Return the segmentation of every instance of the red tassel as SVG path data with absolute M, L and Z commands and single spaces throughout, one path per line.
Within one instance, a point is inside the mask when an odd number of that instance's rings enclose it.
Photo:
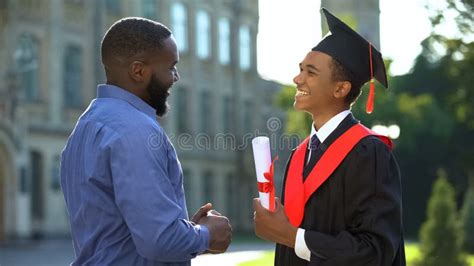
M 374 79 L 371 79 L 370 84 L 370 89 L 366 106 L 366 111 L 369 115 L 370 114 L 373 112 L 374 104 L 375 92 L 375 88 Z
M 366 106 L 366 113 L 371 114 L 373 111 L 374 106 L 375 90 L 374 78 L 373 71 L 372 52 L 372 46 L 370 42 L 369 45 L 369 52 L 370 72 L 371 76 L 370 85 L 370 89 Z

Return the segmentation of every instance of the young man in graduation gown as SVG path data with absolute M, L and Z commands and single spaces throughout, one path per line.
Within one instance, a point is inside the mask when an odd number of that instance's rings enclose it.
M 405 265 L 402 219 L 401 189 L 399 169 L 391 151 L 392 143 L 388 138 L 376 134 L 359 123 L 351 114 L 350 107 L 360 94 L 361 86 L 370 80 L 371 84 L 367 109 L 369 113 L 373 110 L 374 90 L 373 78 L 377 79 L 384 87 L 388 87 L 382 55 L 367 41 L 340 20 L 323 8 L 331 32 L 308 53 L 300 65 L 300 72 L 294 79 L 297 89 L 294 106 L 298 110 L 306 111 L 312 115 L 313 123 L 310 136 L 292 152 L 286 168 L 283 191 L 281 201 L 277 198 L 274 212 L 264 209 L 258 199 L 254 200 L 256 233 L 259 237 L 276 243 L 275 265 L 282 266 L 317 265 Z

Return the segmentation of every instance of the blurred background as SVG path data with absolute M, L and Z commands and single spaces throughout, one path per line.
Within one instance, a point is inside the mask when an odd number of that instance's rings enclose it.
M 262 259 L 247 265 L 265 265 L 272 260 L 272 245 L 256 239 L 253 235 L 252 198 L 256 196 L 255 175 L 250 140 L 255 135 L 268 135 L 272 141 L 273 155 L 278 155 L 276 180 L 279 192 L 288 154 L 309 132 L 312 120 L 308 115 L 294 111 L 292 107 L 295 91 L 291 78 L 298 73 L 298 63 L 328 30 L 319 10 L 323 5 L 373 43 L 384 55 L 389 76 L 389 89 L 385 90 L 378 83 L 374 114 L 365 114 L 366 89 L 353 107 L 354 115 L 368 126 L 395 139 L 395 152 L 402 174 L 404 226 L 410 264 L 422 264 L 434 256 L 436 265 L 474 264 L 474 227 L 474 92 L 474 1 L 470 0 L 379 0 L 258 0 L 0 0 L 0 265 L 68 264 L 73 256 L 67 215 L 59 181 L 59 162 L 61 151 L 78 118 L 95 96 L 97 84 L 105 82 L 100 56 L 100 42 L 106 30 L 114 22 L 124 16 L 141 16 L 159 21 L 170 27 L 177 41 L 180 54 L 179 70 L 181 79 L 173 88 L 169 100 L 172 110 L 160 121 L 174 144 L 183 167 L 188 208 L 190 214 L 205 202 L 213 202 L 216 208 L 231 219 L 237 239 L 232 250 L 270 251 L 261 253 Z M 232 258 L 215 265 L 231 265 Z

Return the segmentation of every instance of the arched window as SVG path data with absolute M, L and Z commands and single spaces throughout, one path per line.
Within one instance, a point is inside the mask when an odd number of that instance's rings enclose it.
M 34 101 L 39 99 L 39 91 L 38 56 L 38 43 L 30 34 L 24 34 L 19 37 L 17 48 L 14 53 L 14 58 L 17 70 L 19 74 L 21 82 L 21 86 L 25 94 L 26 101 Z
M 240 67 L 242 70 L 246 70 L 250 69 L 251 63 L 251 41 L 250 30 L 248 26 L 246 26 L 242 25 L 239 30 L 239 52 L 240 58 L 239 63 Z
M 121 0 L 105 0 L 105 4 L 107 11 L 108 11 L 112 14 L 117 15 L 121 13 L 122 6 L 121 5 Z
M 211 133 L 213 132 L 211 128 L 214 122 L 212 116 L 213 116 L 212 103 L 212 98 L 210 90 L 206 89 L 204 89 L 200 94 L 201 100 L 200 98 L 201 113 L 200 118 L 201 116 L 201 122 L 200 133 Z
M 233 126 L 232 128 L 233 123 L 232 106 L 232 99 L 231 95 L 226 95 L 224 96 L 223 97 L 222 115 L 223 129 L 223 133 L 229 133 L 233 131 Z
M 203 179 L 203 190 L 204 196 L 203 194 L 204 201 L 202 202 L 209 202 L 213 203 L 217 200 L 215 197 L 215 191 L 214 187 L 215 183 L 214 176 L 213 172 L 209 170 L 205 170 L 202 177 Z
M 203 59 L 208 59 L 210 56 L 210 42 L 211 38 L 210 31 L 210 18 L 207 12 L 203 11 L 204 10 L 199 10 L 196 15 L 196 36 L 197 54 L 198 58 Z
M 141 3 L 142 9 L 142 13 L 144 17 L 151 19 L 155 19 L 157 16 L 157 5 L 156 0 L 142 0 Z
M 226 18 L 220 18 L 218 23 L 219 45 L 219 62 L 223 65 L 228 65 L 230 62 L 230 27 L 229 20 Z
M 63 95 L 64 99 L 64 105 L 68 107 L 81 107 L 83 101 L 82 100 L 82 50 L 79 46 L 70 45 L 65 48 L 64 63 L 64 68 L 63 85 L 64 91 Z
M 190 114 L 192 114 L 190 106 L 189 91 L 186 87 L 179 87 L 175 89 L 176 103 L 176 108 L 174 109 L 177 114 L 177 133 L 191 133 L 191 119 Z
M 172 30 L 177 42 L 177 45 L 180 52 L 188 51 L 188 47 L 187 16 L 187 11 L 185 7 L 182 3 L 177 2 L 172 4 L 171 9 L 171 20 Z

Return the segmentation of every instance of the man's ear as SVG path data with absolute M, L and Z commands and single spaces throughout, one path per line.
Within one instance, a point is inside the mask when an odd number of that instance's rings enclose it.
M 337 84 L 336 90 L 334 92 L 334 97 L 337 98 L 344 98 L 348 95 L 351 90 L 351 83 L 347 81 L 338 81 Z
M 138 83 L 144 82 L 147 80 L 149 73 L 148 74 L 149 70 L 148 69 L 143 62 L 139 61 L 134 61 L 129 65 L 128 72 L 129 74 L 131 79 L 136 82 L 140 82 Z

